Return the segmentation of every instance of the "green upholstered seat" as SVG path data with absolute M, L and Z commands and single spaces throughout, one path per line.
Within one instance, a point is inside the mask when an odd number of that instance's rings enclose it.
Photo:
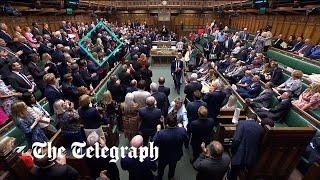
M 320 73 L 320 66 L 297 58 L 293 57 L 290 56 L 274 50 L 270 49 L 269 51 L 268 49 L 267 56 L 270 58 L 274 58 L 280 63 L 286 67 L 289 67 L 300 70 L 304 73 L 306 74 L 319 73 Z

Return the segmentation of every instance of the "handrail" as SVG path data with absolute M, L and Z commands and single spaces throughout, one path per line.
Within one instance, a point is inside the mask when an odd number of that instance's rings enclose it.
M 320 67 L 320 61 L 319 61 L 305 57 L 302 57 L 298 55 L 291 52 L 285 51 L 274 47 L 270 47 L 271 50 L 274 50 L 280 52 L 284 54 L 295 58 L 303 61 L 308 62 L 312 64 L 319 65 Z

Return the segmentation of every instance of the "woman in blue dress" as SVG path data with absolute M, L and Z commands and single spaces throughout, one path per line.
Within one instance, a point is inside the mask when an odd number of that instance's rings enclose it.
M 19 102 L 15 102 L 12 106 L 12 115 L 14 122 L 15 120 L 16 125 L 25 135 L 25 137 L 29 147 L 32 147 L 33 142 L 47 142 L 48 138 L 45 136 L 44 132 L 38 124 L 39 121 L 41 121 L 41 118 L 34 119 L 32 115 L 28 113 L 27 109 L 27 105 L 24 102 L 20 101 Z

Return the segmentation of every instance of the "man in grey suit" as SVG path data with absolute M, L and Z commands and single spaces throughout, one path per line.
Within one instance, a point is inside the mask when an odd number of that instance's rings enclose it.
M 267 82 L 265 86 L 265 88 L 256 98 L 250 99 L 246 99 L 246 103 L 250 106 L 251 106 L 256 109 L 261 108 L 263 107 L 268 108 L 270 107 L 272 100 L 273 95 L 274 97 L 273 89 L 272 91 L 273 84 L 271 82 Z

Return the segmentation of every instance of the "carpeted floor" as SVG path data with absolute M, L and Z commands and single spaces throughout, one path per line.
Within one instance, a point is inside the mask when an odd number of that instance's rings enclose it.
M 193 168 L 190 162 L 190 160 L 191 156 L 192 158 L 191 149 L 184 149 L 184 155 L 180 161 L 178 162 L 175 173 L 175 179 L 178 180 L 195 180 L 196 178 L 196 172 Z M 178 96 L 177 92 L 174 90 L 174 86 L 172 78 L 170 72 L 170 67 L 168 64 L 164 65 L 160 65 L 154 64 L 151 68 L 152 72 L 153 70 L 153 75 L 152 80 L 157 83 L 159 76 L 163 76 L 167 79 L 166 80 L 165 86 L 171 88 L 171 91 L 169 99 L 171 103 L 171 101 Z M 120 172 L 120 176 L 121 180 L 128 180 L 128 172 L 121 169 L 120 163 L 118 160 L 117 164 Z M 124 136 L 123 134 L 120 134 L 120 141 L 119 146 L 124 146 L 128 145 L 128 141 Z M 165 173 L 163 177 L 163 180 L 167 180 L 168 166 L 165 171 Z M 183 86 L 181 89 L 181 96 L 183 96 L 184 95 L 183 90 Z

